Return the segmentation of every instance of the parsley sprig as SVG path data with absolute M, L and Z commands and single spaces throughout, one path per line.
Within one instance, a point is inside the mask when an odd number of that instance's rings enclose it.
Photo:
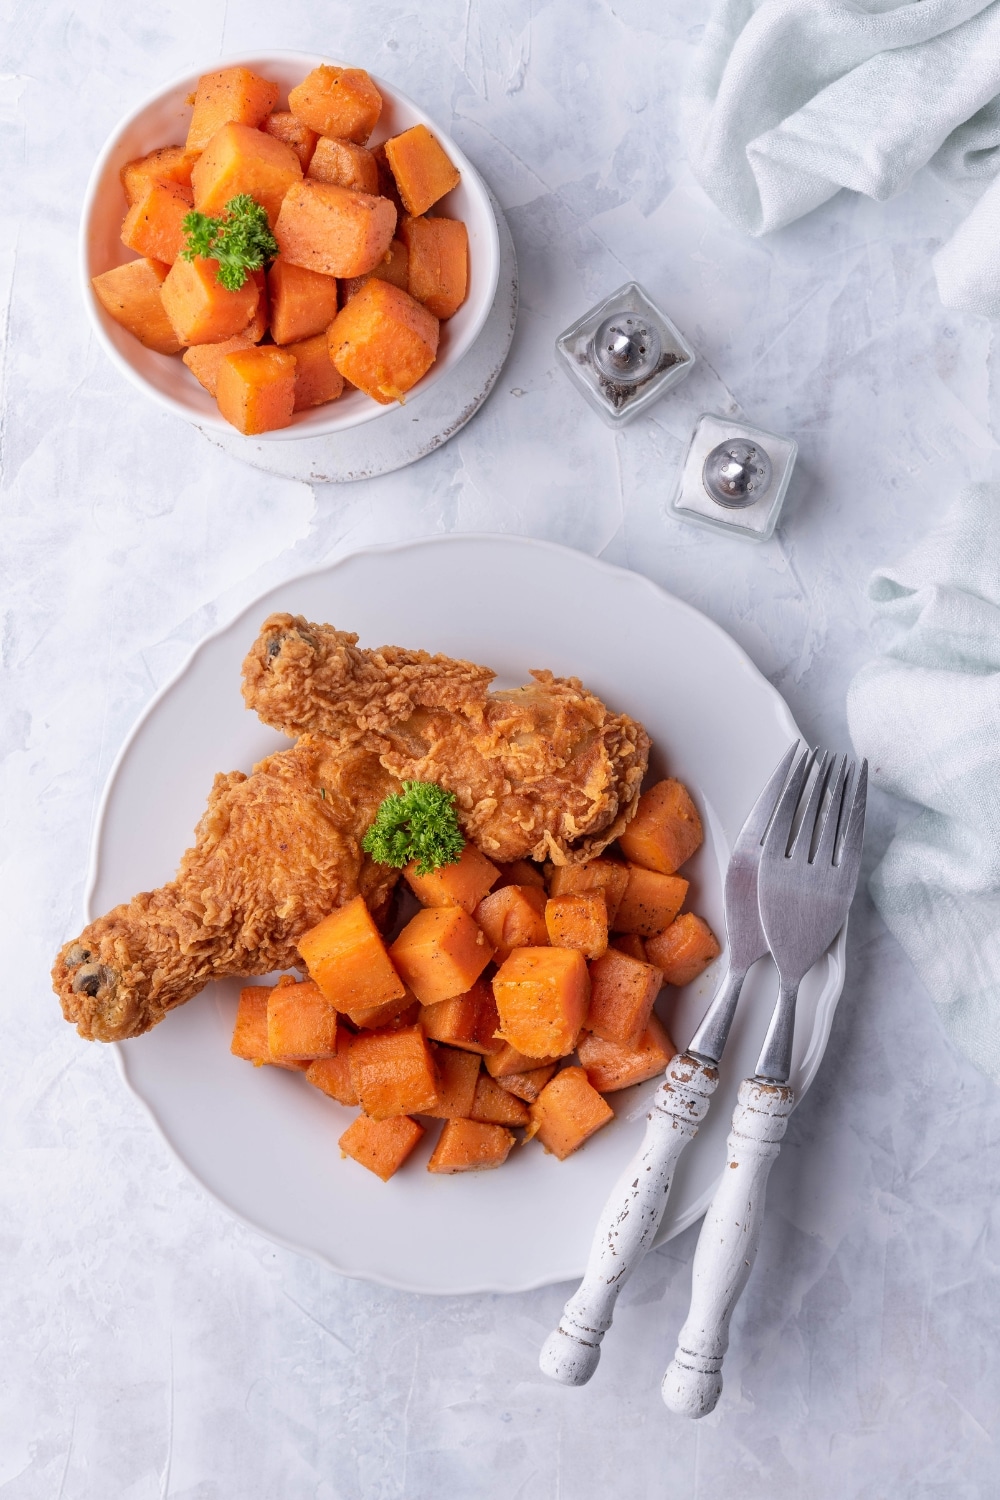
M 392 795 L 382 801 L 373 823 L 363 838 L 362 846 L 377 862 L 399 868 L 416 859 L 418 874 L 425 875 L 443 865 L 457 862 L 461 856 L 465 841 L 458 824 L 454 796 L 434 782 L 403 781 L 401 793 Z
M 239 291 L 250 273 L 264 268 L 278 253 L 278 245 L 270 229 L 266 210 L 248 194 L 240 194 L 230 199 L 221 215 L 214 217 L 195 211 L 186 214 L 182 226 L 188 242 L 180 257 L 190 262 L 195 256 L 217 259 L 219 265 L 217 281 L 230 291 Z

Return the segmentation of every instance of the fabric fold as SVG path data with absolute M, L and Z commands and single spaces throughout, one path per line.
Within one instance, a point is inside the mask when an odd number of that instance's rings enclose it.
M 930 0 L 902 5 L 816 0 L 719 0 L 708 22 L 684 90 L 683 125 L 691 167 L 708 194 L 733 222 L 755 236 L 783 227 L 846 188 L 881 201 L 905 189 L 915 172 L 928 163 L 956 186 L 988 181 L 1000 173 L 1000 0 Z M 992 206 L 983 208 L 983 223 L 964 224 L 934 260 L 941 297 L 949 305 L 997 316 L 995 256 L 987 244 L 997 221 Z
M 938 526 L 896 566 L 878 571 L 869 584 L 882 654 L 858 673 L 848 692 L 848 720 L 856 751 L 869 759 L 875 785 L 917 805 L 919 812 L 897 833 L 871 879 L 870 892 L 881 915 L 909 957 L 939 1009 L 950 1038 L 987 1074 L 1000 1083 L 1000 485 L 976 485 L 960 494 Z

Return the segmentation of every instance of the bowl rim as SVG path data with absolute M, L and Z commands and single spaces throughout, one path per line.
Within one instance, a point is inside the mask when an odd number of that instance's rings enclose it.
M 128 381 L 160 406 L 206 432 L 239 432 L 219 414 L 196 411 L 150 382 L 118 348 L 105 325 L 106 314 L 93 291 L 91 276 L 101 274 L 90 265 L 89 232 L 105 171 L 123 136 L 151 107 L 182 88 L 192 91 L 203 74 L 233 67 L 260 68 L 275 60 L 302 65 L 306 73 L 321 65 L 350 66 L 323 55 L 288 49 L 272 49 L 213 60 L 208 67 L 184 70 L 150 92 L 116 122 L 95 159 L 83 197 L 78 234 L 78 268 L 83 299 L 91 325 L 105 354 Z M 484 288 L 480 307 L 464 337 L 464 345 L 453 358 L 437 361 L 412 390 L 413 401 L 458 366 L 482 332 L 496 296 L 500 265 L 499 231 L 491 195 L 485 181 L 456 142 L 409 95 L 375 74 L 369 74 L 380 93 L 414 111 L 434 132 L 485 209 L 484 224 L 488 226 Z M 382 406 L 373 400 L 352 421 L 325 428 L 320 422 L 305 429 L 296 424 L 247 437 L 247 441 L 305 441 L 332 438 L 396 410 L 396 404 Z

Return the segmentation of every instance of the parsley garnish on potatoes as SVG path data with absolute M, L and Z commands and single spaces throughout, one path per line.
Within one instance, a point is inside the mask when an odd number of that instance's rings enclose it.
M 435 783 L 404 780 L 401 793 L 388 796 L 381 804 L 373 823 L 364 836 L 362 846 L 377 862 L 399 868 L 417 860 L 417 874 L 425 875 L 445 864 L 457 863 L 466 842 L 458 825 L 454 795 Z
M 270 229 L 266 210 L 248 194 L 239 194 L 228 201 L 222 214 L 215 218 L 193 210 L 184 217 L 182 225 L 187 241 L 180 258 L 190 261 L 196 257 L 213 258 L 219 262 L 217 281 L 229 291 L 239 291 L 250 273 L 264 268 L 278 255 L 278 245 Z

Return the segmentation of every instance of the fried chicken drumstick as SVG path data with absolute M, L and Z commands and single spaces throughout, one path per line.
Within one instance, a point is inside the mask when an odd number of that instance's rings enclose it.
M 631 816 L 648 760 L 649 740 L 641 723 L 610 711 L 575 678 L 557 679 L 548 671 L 532 671 L 533 683 L 513 690 L 489 692 L 493 671 L 473 664 L 393 647 L 359 650 L 356 635 L 278 613 L 266 620 L 243 668 L 243 699 L 266 723 L 290 735 L 306 732 L 329 737 L 342 747 L 364 747 L 396 778 L 436 782 L 455 795 L 464 835 L 490 857 L 505 863 L 525 856 L 558 864 L 586 862 L 619 836 Z
M 509 692 L 489 692 L 493 671 L 473 664 L 395 647 L 360 651 L 355 635 L 284 614 L 269 617 L 243 666 L 244 699 L 265 722 L 298 739 L 294 747 L 266 758 L 250 773 L 218 774 L 205 811 L 173 882 L 139 895 L 95 921 L 61 951 L 52 973 L 65 1016 L 86 1038 L 110 1041 L 140 1035 L 217 977 L 261 975 L 300 964 L 297 938 L 335 908 L 360 893 L 377 917 L 386 908 L 399 873 L 364 854 L 360 844 L 381 803 L 405 779 L 437 782 L 456 796 L 459 821 L 467 838 L 499 862 L 528 856 L 561 864 L 588 860 L 619 835 L 634 810 L 650 744 L 640 723 L 612 713 L 577 681 L 535 671 L 533 684 Z
M 269 756 L 247 776 L 240 772 L 217 775 L 191 849 L 184 853 L 175 879 L 156 891 L 141 893 L 90 924 L 76 940 L 63 948 L 53 969 L 53 984 L 66 1017 L 85 1038 L 111 1042 L 139 1035 L 218 977 L 261 975 L 300 964 L 295 940 L 324 916 L 360 892 L 375 915 L 386 907 L 399 871 L 372 862 L 361 850 L 361 840 L 384 797 L 399 789 L 396 780 L 365 750 L 343 753 L 324 740 L 303 736 L 293 748 Z

